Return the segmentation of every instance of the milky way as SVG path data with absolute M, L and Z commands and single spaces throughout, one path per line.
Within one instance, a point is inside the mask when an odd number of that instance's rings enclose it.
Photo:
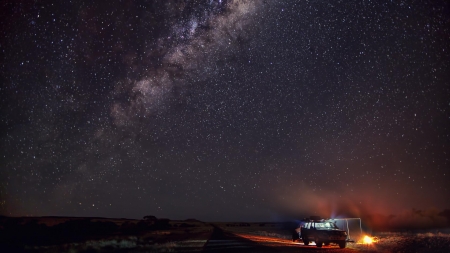
M 210 76 L 210 72 L 214 70 L 215 63 L 219 58 L 224 57 L 223 53 L 230 50 L 234 50 L 231 44 L 241 39 L 247 39 L 249 32 L 252 28 L 251 23 L 260 2 L 256 1 L 236 1 L 228 3 L 216 1 L 206 2 L 189 11 L 191 5 L 184 3 L 175 4 L 176 13 L 168 12 L 174 15 L 179 15 L 184 17 L 173 21 L 167 35 L 159 37 L 152 45 L 145 48 L 144 54 L 146 58 L 158 58 L 156 66 L 140 66 L 146 69 L 142 73 L 143 77 L 138 80 L 128 79 L 120 83 L 118 88 L 125 91 L 130 90 L 126 96 L 132 100 L 122 104 L 113 104 L 112 114 L 115 119 L 115 123 L 121 125 L 131 121 L 130 117 L 138 116 L 151 115 L 160 108 L 171 94 L 174 89 L 179 88 L 183 89 L 193 78 L 198 80 Z
M 96 216 L 140 218 L 145 215 L 178 219 L 195 218 L 202 220 L 271 220 L 290 215 L 360 215 L 365 213 L 396 214 L 417 208 L 433 217 L 448 208 L 449 190 L 449 68 L 449 5 L 445 3 L 418 3 L 414 1 L 379 3 L 368 1 L 258 1 L 240 0 L 156 1 L 114 1 L 110 3 L 52 3 L 7 1 L 1 4 L 1 126 L 0 213 L 7 215 L 41 215 Z

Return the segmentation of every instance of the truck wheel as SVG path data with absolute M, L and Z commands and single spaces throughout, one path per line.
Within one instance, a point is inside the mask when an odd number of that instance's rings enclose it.
M 346 241 L 340 241 L 339 243 L 339 247 L 342 249 L 346 247 Z
M 320 241 L 316 241 L 316 246 L 319 248 L 321 248 L 323 243 Z
M 303 242 L 305 246 L 308 246 L 309 244 L 309 240 L 307 239 L 303 239 Z

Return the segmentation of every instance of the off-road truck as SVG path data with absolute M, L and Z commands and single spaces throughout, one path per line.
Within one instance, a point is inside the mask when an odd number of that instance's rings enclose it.
M 345 248 L 346 246 L 347 232 L 338 228 L 336 224 L 330 220 L 319 219 L 321 220 L 311 220 L 304 220 L 303 224 L 301 228 L 301 237 L 304 245 L 309 245 L 310 242 L 315 242 L 317 247 L 322 247 L 322 245 L 329 245 L 332 243 L 338 244 L 340 248 Z

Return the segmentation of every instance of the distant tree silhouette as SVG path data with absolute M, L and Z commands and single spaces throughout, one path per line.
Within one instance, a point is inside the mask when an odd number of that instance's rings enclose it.
M 183 220 L 186 222 L 201 222 L 201 221 L 196 219 L 190 218 Z
M 144 220 L 153 221 L 157 220 L 156 216 L 146 215 L 148 216 L 144 216 L 143 218 Z

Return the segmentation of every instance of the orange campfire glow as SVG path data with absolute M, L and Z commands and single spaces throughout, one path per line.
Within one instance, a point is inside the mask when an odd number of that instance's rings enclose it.
M 364 235 L 363 242 L 366 244 L 372 244 L 374 241 L 375 240 L 371 237 L 366 235 L 365 237 Z

